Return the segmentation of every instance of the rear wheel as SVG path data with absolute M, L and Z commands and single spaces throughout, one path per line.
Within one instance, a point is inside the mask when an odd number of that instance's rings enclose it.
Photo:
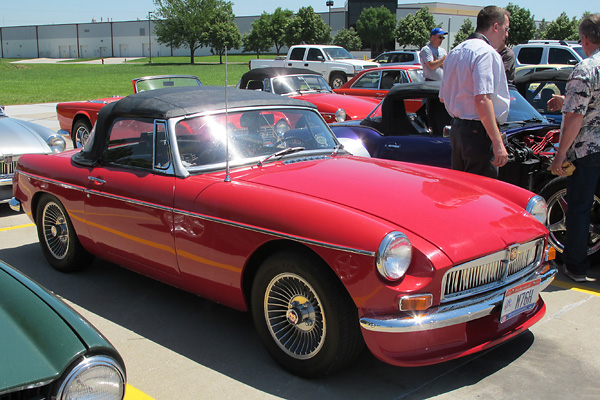
M 558 252 L 562 253 L 564 249 L 566 237 L 566 213 L 568 205 L 566 198 L 566 178 L 556 178 L 551 181 L 540 191 L 540 195 L 545 198 L 548 204 L 548 219 L 549 239 L 550 243 Z M 594 198 L 592 209 L 590 215 L 590 221 L 588 247 L 588 255 L 593 263 L 600 260 L 600 190 L 597 188 Z
M 36 212 L 36 220 L 38 237 L 44 255 L 48 262 L 56 269 L 62 272 L 70 272 L 84 268 L 92 262 L 93 256 L 85 250 L 79 241 L 66 211 L 58 199 L 50 195 L 46 194 L 39 200 Z
M 74 148 L 82 148 L 86 142 L 91 132 L 92 128 L 91 123 L 86 119 L 78 119 L 74 124 L 72 130 L 72 139 Z
M 359 355 L 363 345 L 356 308 L 338 278 L 333 274 L 326 270 L 327 266 L 319 259 L 297 251 L 286 251 L 274 255 L 267 259 L 259 269 L 252 288 L 251 305 L 254 322 L 260 337 L 271 356 L 285 368 L 296 374 L 306 377 L 324 376 L 342 368 Z

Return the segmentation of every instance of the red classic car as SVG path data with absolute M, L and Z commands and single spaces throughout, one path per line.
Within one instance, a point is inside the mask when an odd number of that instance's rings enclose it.
M 87 266 L 94 255 L 227 306 L 251 312 L 260 337 L 271 356 L 284 367 L 301 376 L 319 376 L 332 373 L 355 359 L 365 344 L 376 357 L 395 366 L 415 366 L 442 362 L 495 346 L 525 331 L 545 314 L 545 305 L 539 293 L 551 282 L 556 272 L 548 262 L 548 232 L 545 226 L 546 206 L 542 198 L 524 189 L 495 180 L 441 168 L 348 155 L 311 103 L 257 91 L 203 87 L 156 90 L 135 94 L 101 108 L 95 129 L 85 148 L 53 155 L 23 155 L 18 162 L 11 208 L 24 210 L 35 222 L 43 255 L 56 270 L 73 271 Z
M 111 97 L 86 101 L 64 102 L 57 104 L 57 116 L 60 127 L 59 133 L 63 135 L 69 135 L 72 140 L 74 148 L 82 147 L 96 122 L 99 110 L 107 104 L 120 100 L 123 96 L 115 96 Z M 190 75 L 162 75 L 158 76 L 147 76 L 133 79 L 132 82 L 134 93 L 168 87 L 193 86 L 203 86 L 198 77 Z
M 243 75 L 237 87 L 241 89 L 259 90 L 304 100 L 316 105 L 319 111 L 327 123 L 340 122 L 365 118 L 379 102 L 379 100 L 354 97 L 341 97 L 333 92 L 321 74 L 304 68 L 272 67 L 252 69 Z

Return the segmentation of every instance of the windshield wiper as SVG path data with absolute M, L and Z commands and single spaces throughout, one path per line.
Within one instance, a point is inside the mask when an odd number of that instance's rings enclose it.
M 264 157 L 260 160 L 258 161 L 257 166 L 261 167 L 263 163 L 272 158 L 285 156 L 286 155 L 305 150 L 305 147 L 293 147 L 289 148 L 286 148 L 274 153 Z

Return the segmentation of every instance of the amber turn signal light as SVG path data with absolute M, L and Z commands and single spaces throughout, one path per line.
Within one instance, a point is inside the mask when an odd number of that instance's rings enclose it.
M 420 294 L 418 295 L 414 295 L 404 296 L 400 298 L 399 303 L 399 307 L 400 311 L 419 311 L 428 309 L 432 304 L 433 300 L 433 296 L 430 294 Z

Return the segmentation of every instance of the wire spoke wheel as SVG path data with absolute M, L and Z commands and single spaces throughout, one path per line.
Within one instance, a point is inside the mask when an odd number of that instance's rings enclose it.
M 315 291 L 308 282 L 298 275 L 289 273 L 284 273 L 276 276 L 269 284 L 265 293 L 264 306 L 265 317 L 270 333 L 280 348 L 287 354 L 296 359 L 308 359 L 319 353 L 324 343 L 326 335 L 326 322 L 321 301 Z
M 69 235 L 69 227 L 66 219 L 60 207 L 55 202 L 48 202 L 43 209 L 43 219 L 42 219 L 44 238 L 48 249 L 54 258 L 61 260 L 68 254 L 70 244 Z

